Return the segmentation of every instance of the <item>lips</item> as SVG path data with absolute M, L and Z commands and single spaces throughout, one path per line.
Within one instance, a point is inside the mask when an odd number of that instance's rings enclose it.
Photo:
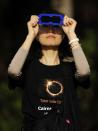
M 55 38 L 55 36 L 53 35 L 48 35 L 47 38 Z

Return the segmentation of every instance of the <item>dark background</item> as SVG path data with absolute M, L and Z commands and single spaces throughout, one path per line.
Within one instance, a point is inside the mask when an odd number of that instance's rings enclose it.
M 7 71 L 8 65 L 16 52 L 23 42 L 27 34 L 27 22 L 30 18 L 31 15 L 36 13 L 43 9 L 48 10 L 51 6 L 49 5 L 51 5 L 49 0 L 28 0 L 23 1 L 17 0 L 0 0 L 0 131 L 17 131 L 20 129 L 21 125 L 21 120 L 22 116 L 21 111 L 21 95 L 22 91 L 18 88 L 13 91 L 9 91 L 7 84 Z M 81 43 L 83 49 L 90 65 L 91 71 L 91 88 L 86 90 L 80 87 L 77 91 L 80 103 L 82 120 L 84 129 L 84 131 L 98 131 L 98 106 L 97 102 L 98 98 L 97 92 L 98 94 L 98 79 L 97 75 L 98 71 L 98 63 L 97 59 L 98 55 L 98 41 L 97 39 L 98 29 L 97 4 L 98 4 L 96 1 L 86 0 L 78 1 L 80 0 L 74 0 L 73 2 L 74 12 L 74 16 L 73 16 L 77 21 L 78 22 L 77 29 L 76 31 Z

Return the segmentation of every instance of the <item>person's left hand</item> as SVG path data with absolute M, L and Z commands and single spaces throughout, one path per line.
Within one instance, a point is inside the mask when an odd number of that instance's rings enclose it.
M 67 36 L 71 34 L 69 33 L 75 33 L 75 30 L 77 23 L 74 19 L 67 17 L 69 16 L 64 16 L 63 26 L 62 27 L 64 32 Z

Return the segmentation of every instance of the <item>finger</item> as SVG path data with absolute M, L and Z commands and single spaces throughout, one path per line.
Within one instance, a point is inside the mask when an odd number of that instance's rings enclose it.
M 38 16 L 36 16 L 32 15 L 30 19 L 31 22 L 32 20 L 32 24 L 37 23 L 38 23 L 39 20 Z
M 67 21 L 68 20 L 68 16 L 65 16 L 64 19 L 65 20 Z
M 38 19 L 39 17 L 36 15 L 31 15 L 31 18 L 29 19 L 36 18 Z
M 37 24 L 37 22 L 33 23 L 32 22 L 32 27 L 35 27 Z
M 38 18 L 32 18 L 31 21 L 38 22 L 39 21 Z
M 68 20 L 64 20 L 64 25 L 66 25 L 64 26 L 69 25 Z
M 78 24 L 77 23 L 77 21 L 71 18 L 70 17 L 70 22 Z
M 30 21 L 32 22 L 30 23 L 38 23 L 38 20 L 34 19 Z
M 36 23 L 32 23 L 32 21 L 29 21 L 27 24 L 29 28 L 36 26 Z
M 37 23 L 38 21 L 38 19 L 31 19 L 32 24 L 33 23 Z
M 66 25 L 72 25 L 74 23 L 76 23 L 74 22 L 76 21 L 71 18 L 67 18 L 66 23 Z
M 72 25 L 73 23 L 74 22 L 68 21 L 68 25 Z
M 38 21 L 39 19 L 39 17 L 37 16 L 33 16 L 35 15 L 31 16 L 31 19 L 29 20 L 34 20 Z
M 71 24 L 67 23 L 66 22 L 66 26 L 69 26 Z
M 31 19 L 32 26 L 36 26 L 38 24 L 38 20 L 34 19 L 32 21 Z
M 64 19 L 63 23 L 65 24 L 63 25 L 67 25 L 68 21 L 69 21 L 69 17 L 67 16 L 65 16 Z

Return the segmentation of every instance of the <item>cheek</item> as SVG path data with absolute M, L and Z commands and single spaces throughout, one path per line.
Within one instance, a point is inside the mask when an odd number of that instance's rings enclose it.
M 61 43 L 63 39 L 62 36 L 57 36 L 56 39 L 56 43 L 59 44 Z
M 39 35 L 38 40 L 41 44 L 45 43 L 46 41 L 46 37 L 43 33 L 43 35 Z
M 42 41 L 46 39 L 46 36 L 45 35 L 41 35 L 40 38 L 41 42 Z

